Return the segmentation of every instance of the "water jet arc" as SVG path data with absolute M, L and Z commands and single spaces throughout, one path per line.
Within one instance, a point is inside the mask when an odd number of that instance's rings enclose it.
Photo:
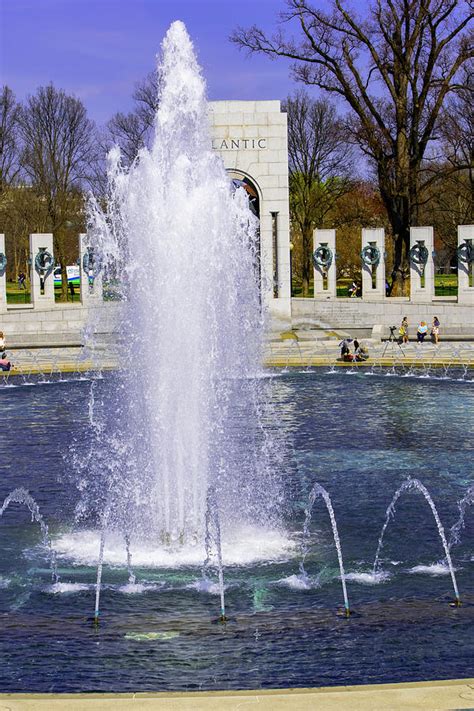
M 222 556 L 221 533 L 219 511 L 216 494 L 214 487 L 208 487 L 207 504 L 205 520 L 206 529 L 205 540 L 206 558 L 203 565 L 203 577 L 205 580 L 212 553 L 212 545 L 214 542 L 217 556 L 220 605 L 220 616 L 219 621 L 224 624 L 227 620 L 225 606 L 224 582 Z
M 474 485 L 471 485 L 462 499 L 458 503 L 459 517 L 455 524 L 450 528 L 450 536 L 448 546 L 450 550 L 455 545 L 459 544 L 460 540 L 461 532 L 465 524 L 465 516 L 467 508 L 474 503 Z
M 57 566 L 56 553 L 52 545 L 51 539 L 48 526 L 45 522 L 39 510 L 39 506 L 27 490 L 22 487 L 19 487 L 10 492 L 4 500 L 0 510 L 0 519 L 11 503 L 25 504 L 31 513 L 32 521 L 36 521 L 39 525 L 41 530 L 43 544 L 48 547 L 49 551 L 52 580 L 53 584 L 59 582 L 59 576 L 57 572 Z
M 300 567 L 303 576 L 306 576 L 304 565 L 305 560 L 309 551 L 309 525 L 311 520 L 313 507 L 317 498 L 321 497 L 324 501 L 330 518 L 335 546 L 337 553 L 344 601 L 345 617 L 350 617 L 350 609 L 347 591 L 344 566 L 343 563 L 342 552 L 335 515 L 330 496 L 326 489 L 318 483 L 315 483 L 310 493 L 309 498 L 308 505 L 304 512 L 306 516 L 303 531 L 303 555 Z
M 378 568 L 380 555 L 383 545 L 383 541 L 386 530 L 391 519 L 395 514 L 395 505 L 398 499 L 404 491 L 415 489 L 421 492 L 431 508 L 439 533 L 448 565 L 455 595 L 455 602 L 456 606 L 460 606 L 460 598 L 457 583 L 448 545 L 443 527 L 438 512 L 431 496 L 425 486 L 417 479 L 408 478 L 399 488 L 395 493 L 391 502 L 386 512 L 386 518 L 379 539 L 373 566 L 373 574 L 375 575 Z

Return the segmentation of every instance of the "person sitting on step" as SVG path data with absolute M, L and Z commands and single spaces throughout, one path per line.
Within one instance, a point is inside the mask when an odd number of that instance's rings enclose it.
M 0 360 L 0 370 L 5 371 L 10 371 L 13 366 L 13 364 L 6 358 L 6 354 L 4 352 L 1 359 Z
M 418 327 L 417 332 L 417 342 L 419 343 L 423 343 L 427 333 L 428 327 L 425 321 L 421 321 Z

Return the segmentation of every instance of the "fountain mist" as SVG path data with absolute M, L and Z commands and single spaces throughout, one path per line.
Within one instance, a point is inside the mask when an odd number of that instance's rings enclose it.
M 104 281 L 117 280 L 123 302 L 121 327 L 116 346 L 123 368 L 115 375 L 101 402 L 94 392 L 93 456 L 82 458 L 83 513 L 99 515 L 110 504 L 109 525 L 127 531 L 128 536 L 169 544 L 204 540 L 207 487 L 215 486 L 226 527 L 257 521 L 265 526 L 278 522 L 279 489 L 270 460 L 274 453 L 261 426 L 262 400 L 256 375 L 260 367 L 263 326 L 259 289 L 257 237 L 258 224 L 249 209 L 246 193 L 240 188 L 233 194 L 221 159 L 212 151 L 203 79 L 184 25 L 175 21 L 163 41 L 163 60 L 159 69 L 160 91 L 152 150 L 143 149 L 129 169 L 123 168 L 117 148 L 109 156 L 109 192 L 106 212 L 91 199 L 89 226 L 91 244 L 104 262 Z

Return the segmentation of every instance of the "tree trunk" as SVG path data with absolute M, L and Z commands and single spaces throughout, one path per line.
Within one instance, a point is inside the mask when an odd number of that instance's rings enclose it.
M 407 287 L 406 281 L 408 274 L 408 257 L 410 241 L 410 226 L 408 216 L 401 214 L 399 210 L 395 210 L 388 208 L 389 219 L 391 224 L 394 243 L 394 258 L 392 270 L 388 284 L 388 296 L 397 296 L 406 295 Z
M 312 272 L 312 224 L 302 226 L 302 297 L 309 297 L 309 289 Z
M 14 246 L 14 263 L 13 272 L 11 275 L 11 280 L 15 282 L 16 282 L 19 272 L 19 260 L 18 249 L 15 241 Z
M 60 302 L 67 302 L 68 294 L 67 272 L 66 267 L 66 260 L 63 247 L 65 241 L 59 229 L 53 231 L 53 239 L 55 258 L 56 266 L 61 266 L 61 291 Z M 54 275 L 50 276 L 54 279 Z

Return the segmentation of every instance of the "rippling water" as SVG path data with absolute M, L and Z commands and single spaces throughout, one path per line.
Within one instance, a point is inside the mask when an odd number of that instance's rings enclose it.
M 286 491 L 285 528 L 279 531 L 244 530 L 238 540 L 224 542 L 226 600 L 230 623 L 224 628 L 216 623 L 219 607 L 215 579 L 203 585 L 200 572 L 201 551 L 188 548 L 186 557 L 164 550 L 134 550 L 137 585 L 128 584 L 125 556 L 119 541 L 110 540 L 102 600 L 102 622 L 98 633 L 91 629 L 97 536 L 92 525 L 74 526 L 74 510 L 80 494 L 67 454 L 69 446 L 88 448 L 87 408 L 90 386 L 87 381 L 0 390 L 4 427 L 0 443 L 0 498 L 19 485 L 30 489 L 49 525 L 59 554 L 60 583 L 52 586 L 45 552 L 39 546 L 40 534 L 25 510 L 13 505 L 0 522 L 0 615 L 2 624 L 0 682 L 1 691 L 36 691 L 210 689 L 332 685 L 462 677 L 470 674 L 474 613 L 473 549 L 474 511 L 468 510 L 460 544 L 451 550 L 463 604 L 461 609 L 449 608 L 452 590 L 434 520 L 424 498 L 414 491 L 402 496 L 386 535 L 380 571 L 374 578 L 371 568 L 386 509 L 396 489 L 408 475 L 420 479 L 430 491 L 446 530 L 457 520 L 457 503 L 473 479 L 473 443 L 474 383 L 335 374 L 314 371 L 284 374 L 262 380 L 262 388 L 268 388 L 279 413 L 278 426 L 286 442 L 286 458 L 282 466 Z M 313 544 L 305 566 L 309 577 L 303 581 L 299 575 L 299 543 L 307 497 L 316 480 L 330 491 L 338 523 L 353 617 L 346 621 L 335 614 L 343 602 L 329 520 L 322 502 L 315 504 L 312 523 Z M 107 377 L 94 387 L 107 388 Z

